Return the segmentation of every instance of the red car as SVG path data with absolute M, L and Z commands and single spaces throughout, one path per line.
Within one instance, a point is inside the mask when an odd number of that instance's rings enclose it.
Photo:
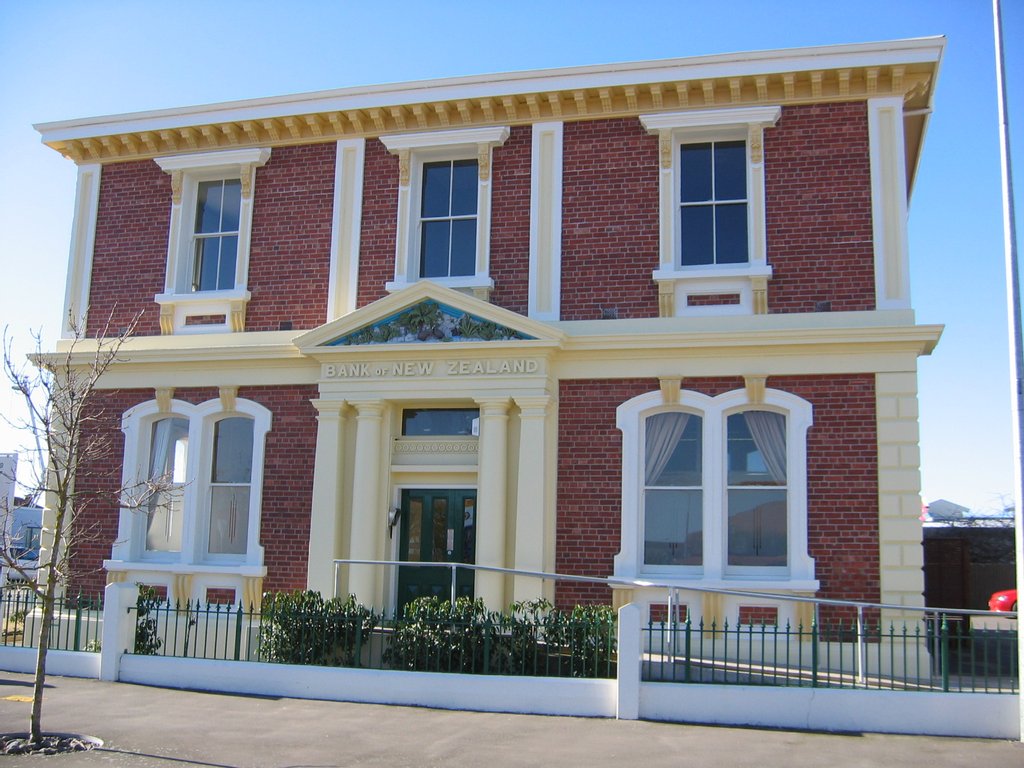
M 1017 611 L 1017 590 L 1011 589 L 994 593 L 990 598 L 988 605 L 991 611 L 1007 612 L 1010 611 L 1014 612 Z

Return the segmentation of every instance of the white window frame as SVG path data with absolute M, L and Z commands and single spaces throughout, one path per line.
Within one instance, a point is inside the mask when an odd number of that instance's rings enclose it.
M 641 115 L 640 120 L 646 131 L 659 136 L 659 205 L 660 221 L 659 264 L 652 276 L 659 286 L 660 316 L 687 316 L 766 313 L 766 283 L 773 273 L 767 262 L 763 149 L 763 130 L 775 125 L 781 115 L 781 106 L 705 110 Z M 743 264 L 681 266 L 680 186 L 680 145 L 724 141 L 745 141 L 747 160 L 747 206 L 748 262 Z M 739 295 L 739 303 L 704 306 L 688 306 L 688 298 L 718 294 Z
M 247 289 L 255 175 L 255 171 L 269 160 L 271 150 L 267 147 L 156 158 L 158 166 L 172 177 L 172 205 L 164 292 L 153 298 L 161 306 L 160 320 L 162 334 L 180 333 L 240 332 L 244 330 L 246 305 L 252 296 Z M 193 291 L 194 244 L 197 195 L 200 182 L 225 180 L 240 179 L 242 188 L 234 285 L 227 289 L 207 291 Z M 224 322 L 189 325 L 187 320 L 190 316 L 224 315 Z
M 807 431 L 813 422 L 813 406 L 796 395 L 768 388 L 759 402 L 752 402 L 745 388 L 712 397 L 689 390 L 680 391 L 678 403 L 666 404 L 661 390 L 637 396 L 617 408 L 617 426 L 623 434 L 621 548 L 615 559 L 615 575 L 626 578 L 655 578 L 684 586 L 725 587 L 770 590 L 817 591 L 814 563 L 808 552 L 807 495 Z M 728 566 L 727 546 L 728 514 L 727 489 L 726 421 L 729 415 L 750 410 L 772 411 L 786 416 L 787 463 L 787 565 L 783 567 Z M 646 565 L 644 561 L 644 514 L 645 422 L 650 416 L 671 411 L 685 412 L 703 418 L 702 457 L 703 509 L 703 564 L 699 566 Z
M 263 549 L 259 544 L 261 521 L 263 474 L 266 435 L 270 430 L 273 415 L 259 403 L 236 397 L 229 411 L 220 398 L 197 405 L 174 399 L 163 409 L 156 400 L 147 401 L 128 410 L 122 417 L 122 430 L 125 436 L 125 444 L 122 482 L 126 488 L 141 488 L 149 473 L 152 426 L 159 420 L 172 417 L 187 419 L 189 423 L 189 443 L 182 507 L 183 513 L 181 549 L 177 552 L 153 552 L 145 549 L 146 517 L 144 510 L 121 508 L 118 539 L 113 548 L 112 559 L 150 567 L 154 564 L 261 568 L 263 564 Z M 250 491 L 246 554 L 209 554 L 207 550 L 210 513 L 210 469 L 212 465 L 214 424 L 221 419 L 240 416 L 253 419 L 253 464 Z
M 426 278 L 448 287 L 468 291 L 480 298 L 487 299 L 493 286 L 489 271 L 491 208 L 491 172 L 493 147 L 503 145 L 510 133 L 508 126 L 493 127 L 382 136 L 380 140 L 388 150 L 399 157 L 399 175 L 395 269 L 394 280 L 387 283 L 385 288 L 390 292 L 399 291 L 420 280 L 420 217 L 423 164 L 432 162 L 475 159 L 478 164 L 477 224 L 476 269 L 473 275 L 466 276 Z

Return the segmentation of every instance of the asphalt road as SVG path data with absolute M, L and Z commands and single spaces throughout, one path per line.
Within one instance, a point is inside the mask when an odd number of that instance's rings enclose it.
M 325 768 L 329 766 L 461 767 L 550 766 L 729 768 L 896 766 L 995 768 L 1024 768 L 1024 745 L 1016 742 L 853 733 L 835 734 L 469 712 L 192 692 L 51 676 L 44 699 L 44 730 L 83 733 L 101 738 L 105 746 L 95 751 L 57 757 L 11 756 L 0 758 L 0 768 L 87 766 L 128 766 L 132 768 L 174 768 L 182 766 L 285 768 Z M 29 712 L 30 676 L 0 671 L 0 732 L 25 731 Z

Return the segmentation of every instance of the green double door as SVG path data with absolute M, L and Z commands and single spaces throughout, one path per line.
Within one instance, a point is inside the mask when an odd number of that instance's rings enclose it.
M 408 489 L 402 492 L 401 513 L 400 559 L 404 561 L 426 563 L 475 563 L 476 489 Z M 451 568 L 420 566 L 399 566 L 397 608 L 399 616 L 408 602 L 421 596 L 437 596 L 443 599 L 451 599 Z M 473 597 L 474 573 L 471 569 L 456 569 L 456 594 L 460 597 Z

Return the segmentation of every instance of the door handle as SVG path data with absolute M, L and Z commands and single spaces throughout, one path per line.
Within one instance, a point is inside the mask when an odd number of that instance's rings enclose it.
M 455 529 L 450 527 L 447 530 L 447 553 L 450 557 L 454 552 L 455 534 Z

